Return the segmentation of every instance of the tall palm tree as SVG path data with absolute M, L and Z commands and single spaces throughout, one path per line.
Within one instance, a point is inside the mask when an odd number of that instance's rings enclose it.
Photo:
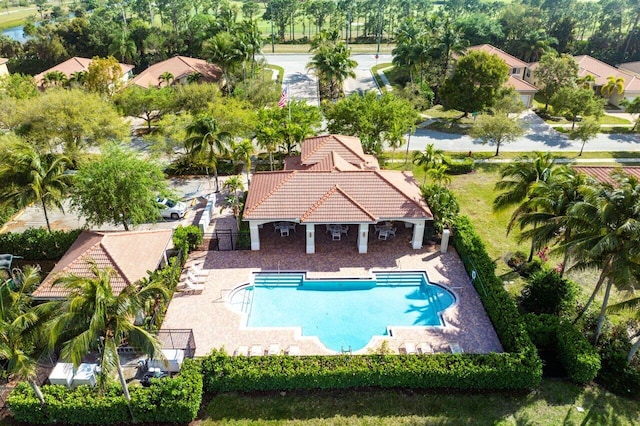
M 216 191 L 219 190 L 217 170 L 217 155 L 227 155 L 229 151 L 229 146 L 232 141 L 232 137 L 230 133 L 221 130 L 216 119 L 206 114 L 201 114 L 194 118 L 186 127 L 187 138 L 184 142 L 188 152 L 192 159 L 203 158 L 213 167 L 216 183 Z
M 66 83 L 67 79 L 66 74 L 60 71 L 51 71 L 44 74 L 43 79 L 44 87 L 62 86 Z
M 145 286 L 129 285 L 118 294 L 114 294 L 111 282 L 116 273 L 113 268 L 100 269 L 95 262 L 91 260 L 90 265 L 91 276 L 68 275 L 62 276 L 55 280 L 53 286 L 60 286 L 70 292 L 63 302 L 47 302 L 56 307 L 58 314 L 49 323 L 50 345 L 62 344 L 60 355 L 62 359 L 72 362 L 76 368 L 90 351 L 100 351 L 99 362 L 102 371 L 98 378 L 99 388 L 104 390 L 113 373 L 117 372 L 125 397 L 130 402 L 130 397 L 117 350 L 121 344 L 126 343 L 153 358 L 162 358 L 161 344 L 157 337 L 135 323 L 135 319 L 144 306 L 144 302 L 151 298 L 158 298 L 165 301 L 169 300 L 169 292 L 162 282 L 147 282 Z
M 258 123 L 256 130 L 256 139 L 260 147 L 268 152 L 269 156 L 270 166 L 270 170 L 273 171 L 274 167 L 273 153 L 276 151 L 280 137 L 278 130 L 273 126 L 269 124 L 265 123 L 264 124 Z
M 244 184 L 240 175 L 227 178 L 223 186 L 228 192 L 228 196 L 226 197 L 225 204 L 232 209 L 234 217 L 236 218 L 236 223 L 239 229 L 240 223 L 240 213 L 242 206 L 242 198 L 240 194 L 245 189 Z
M 535 183 L 547 180 L 551 174 L 555 161 L 549 152 L 543 153 L 537 152 L 531 157 L 527 155 L 517 157 L 514 162 L 510 163 L 502 168 L 501 173 L 501 180 L 495 184 L 495 190 L 502 191 L 494 200 L 493 205 L 493 211 L 503 211 L 508 208 L 514 206 L 519 205 L 513 213 L 507 227 L 507 235 L 512 230 L 514 225 L 518 223 L 518 219 L 523 215 L 530 212 L 531 205 L 526 202 L 530 199 L 532 189 Z M 532 260 L 536 242 L 533 239 L 528 260 Z
M 607 78 L 607 83 L 604 84 L 601 89 L 601 93 L 604 97 L 609 98 L 616 92 L 620 95 L 624 94 L 625 84 L 625 80 L 623 77 L 609 76 Z
M 39 202 L 42 206 L 48 231 L 51 232 L 51 228 L 48 215 L 47 208 L 53 206 L 64 212 L 62 202 L 68 193 L 69 175 L 65 173 L 70 162 L 66 156 L 39 153 L 33 146 L 23 141 L 19 141 L 6 149 L 0 154 L 0 181 L 4 183 L 0 189 L 0 203 L 9 204 L 17 208 L 24 208 L 35 202 Z
M 448 186 L 451 182 L 451 177 L 447 173 L 447 166 L 444 164 L 440 164 L 439 166 L 429 169 L 426 173 L 433 182 L 439 186 Z
M 221 68 L 228 94 L 232 93 L 233 83 L 231 80 L 231 74 L 238 64 L 242 62 L 246 53 L 244 49 L 245 46 L 238 43 L 238 38 L 226 30 L 218 33 L 204 43 L 203 48 L 204 53 L 208 60 L 216 64 Z
M 307 65 L 307 69 L 311 70 L 318 78 L 320 85 L 321 96 L 332 99 L 337 99 L 343 95 L 343 84 L 346 79 L 350 77 L 355 78 L 355 74 L 354 70 L 357 66 L 357 62 L 351 59 L 351 50 L 344 43 L 334 40 L 334 36 L 338 32 L 330 32 L 322 31 L 313 41 L 311 50 L 313 54 L 311 60 Z
M 591 74 L 587 74 L 582 77 L 578 78 L 576 81 L 577 85 L 583 88 L 587 89 L 591 89 L 595 83 L 595 77 Z
M 245 164 L 245 168 L 247 180 L 248 185 L 250 183 L 250 179 L 251 159 L 252 155 L 255 153 L 255 149 L 251 140 L 249 139 L 244 139 L 241 141 L 232 143 L 231 149 L 233 160 L 241 161 Z
M 187 77 L 187 83 L 190 84 L 198 83 L 202 77 L 202 74 L 198 72 L 192 72 L 194 73 L 190 73 Z
M 438 167 L 442 163 L 444 156 L 444 150 L 435 148 L 434 144 L 428 144 L 423 152 L 419 151 L 413 151 L 413 162 L 414 164 L 422 167 L 425 173 L 423 185 L 426 181 L 427 174 L 430 169 Z
M 0 289 L 0 300 L 1 304 L 0 317 L 0 360 L 6 361 L 6 371 L 11 375 L 19 379 L 23 379 L 27 381 L 42 404 L 46 403 L 36 380 L 36 374 L 38 354 L 45 346 L 42 330 L 42 321 L 44 317 L 40 316 L 35 309 L 30 307 L 30 298 L 29 293 L 33 287 L 40 282 L 39 268 L 27 267 L 23 271 L 17 272 L 12 279 L 1 284 Z
M 598 341 L 604 321 L 612 287 L 625 287 L 634 282 L 636 277 L 640 276 L 640 221 L 637 216 L 640 209 L 640 183 L 638 179 L 623 172 L 613 173 L 614 183 L 603 183 L 583 188 L 584 201 L 575 204 L 569 213 L 570 224 L 576 231 L 571 242 L 571 248 L 580 256 L 572 267 L 582 269 L 597 266 L 601 272 L 592 294 L 576 320 L 584 314 L 605 284 L 605 292 L 595 331 L 595 341 Z

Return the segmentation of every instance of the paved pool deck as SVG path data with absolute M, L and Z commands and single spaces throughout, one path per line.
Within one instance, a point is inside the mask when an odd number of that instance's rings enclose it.
M 392 336 L 374 336 L 365 349 L 353 353 L 367 353 L 378 350 L 386 342 L 387 349 L 401 354 L 406 343 L 427 343 L 437 352 L 448 351 L 450 343 L 458 343 L 465 352 L 476 353 L 503 352 L 502 346 L 458 255 L 451 245 L 446 253 L 441 254 L 439 245 L 427 246 L 420 250 L 413 250 L 410 245 L 412 229 L 399 226 L 397 238 L 387 241 L 376 240 L 371 232 L 368 253 L 358 254 L 356 244 L 356 232 L 350 233 L 340 241 L 334 241 L 318 227 L 316 231 L 316 254 L 305 254 L 304 227 L 287 237 L 282 237 L 266 224 L 261 231 L 261 251 L 204 251 L 191 253 L 188 264 L 202 263 L 206 274 L 204 290 L 199 294 L 181 293 L 177 292 L 168 309 L 163 329 L 193 329 L 196 345 L 196 356 L 206 356 L 213 348 L 222 348 L 232 355 L 238 347 L 261 346 L 265 351 L 273 344 L 278 344 L 284 353 L 290 346 L 298 346 L 301 354 L 335 354 L 314 337 L 302 337 L 298 328 L 254 329 L 246 328 L 242 314 L 233 311 L 227 302 L 228 295 L 238 286 L 251 282 L 253 273 L 263 271 L 307 271 L 310 278 L 333 277 L 370 277 L 372 271 L 426 271 L 431 281 L 446 287 L 456 295 L 458 303 L 444 312 L 445 327 L 395 327 Z

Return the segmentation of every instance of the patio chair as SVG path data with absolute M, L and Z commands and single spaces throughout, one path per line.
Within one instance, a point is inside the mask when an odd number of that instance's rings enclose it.
M 417 350 L 418 354 L 432 354 L 434 353 L 433 349 L 430 344 L 423 342 L 422 342 L 417 345 Z
M 264 351 L 261 345 L 254 345 L 250 348 L 249 352 L 249 356 L 260 356 L 264 355 Z
M 182 292 L 192 292 L 197 294 L 202 293 L 205 287 L 204 284 L 195 284 L 190 281 L 187 277 L 181 284 L 185 286 L 185 288 L 179 290 Z
M 246 346 L 238 346 L 238 347 L 234 352 L 234 356 L 240 356 L 240 355 L 244 356 L 248 356 L 249 348 Z
M 387 233 L 387 237 L 393 236 L 395 239 L 396 233 L 397 228 L 396 227 L 392 227 L 394 228 L 391 228 L 386 231 Z
M 459 343 L 455 342 L 451 343 L 449 343 L 449 347 L 452 354 L 460 354 L 464 352 Z
M 382 228 L 379 232 L 378 237 L 379 240 L 387 240 L 389 235 L 389 231 L 388 229 L 382 230 Z
M 281 353 L 280 345 L 276 343 L 277 344 L 271 344 L 268 349 L 267 354 L 272 356 L 275 355 L 280 355 Z
M 341 239 L 342 232 L 337 230 L 333 230 L 332 233 L 332 240 L 335 241 L 340 241 Z
M 299 346 L 295 345 L 292 345 L 287 349 L 286 354 L 290 356 L 300 356 L 300 351 Z
M 193 275 L 198 276 L 207 276 L 209 275 L 209 271 L 203 269 L 204 262 L 199 262 L 201 263 L 196 263 L 192 264 L 189 268 Z
M 407 343 L 403 343 L 400 347 L 400 349 L 403 349 L 405 354 L 417 354 L 416 348 L 414 343 L 406 342 Z
M 280 233 L 281 237 L 287 236 L 287 238 L 290 234 L 289 233 L 289 228 L 287 227 L 280 227 Z

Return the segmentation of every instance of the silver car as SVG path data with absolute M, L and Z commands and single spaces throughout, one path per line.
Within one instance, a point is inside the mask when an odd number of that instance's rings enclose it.
M 168 218 L 176 220 L 184 217 L 186 213 L 187 209 L 187 205 L 182 202 L 177 202 L 170 199 L 158 197 L 156 200 L 159 206 L 161 215 L 164 218 Z

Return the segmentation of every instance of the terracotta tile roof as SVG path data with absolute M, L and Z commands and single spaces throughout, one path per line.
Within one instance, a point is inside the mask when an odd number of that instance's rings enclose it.
M 516 91 L 521 92 L 536 92 L 539 90 L 535 86 L 519 78 L 515 78 L 512 74 L 508 79 L 505 85 L 513 87 Z
M 634 62 L 630 62 L 619 64 L 617 67 L 622 70 L 628 72 L 635 74 L 640 75 L 640 61 L 636 61 Z
M 420 190 L 411 173 L 390 171 L 372 170 L 346 171 L 323 171 L 296 170 L 288 171 L 256 173 L 253 177 L 246 202 L 244 220 L 287 220 L 299 222 L 338 223 L 359 222 L 373 222 L 389 219 L 416 218 L 432 218 L 431 212 L 422 197 Z
M 344 159 L 336 152 L 333 151 L 328 154 L 319 162 L 309 165 L 305 165 L 301 163 L 300 156 L 294 156 L 285 158 L 284 170 L 303 170 L 326 171 L 336 171 L 363 170 L 355 165 L 348 162 Z
M 601 86 L 607 83 L 608 76 L 623 77 L 625 81 L 625 91 L 629 91 L 633 92 L 640 91 L 640 78 L 630 73 L 614 67 L 587 55 L 583 55 L 574 57 L 579 66 L 578 76 L 582 77 L 588 74 L 595 76 L 595 85 Z
M 0 65 L 6 64 L 8 61 L 8 59 L 6 58 L 0 58 Z
M 41 85 L 44 75 L 50 72 L 57 71 L 63 72 L 68 79 L 74 72 L 84 72 L 88 71 L 89 66 L 92 61 L 92 59 L 80 57 L 73 57 L 61 63 L 34 76 L 35 79 L 38 86 Z M 133 70 L 134 66 L 126 64 L 120 63 L 123 75 L 124 75 Z
M 360 139 L 353 136 L 336 135 L 332 134 L 308 138 L 302 143 L 300 161 L 302 165 L 310 165 L 319 163 L 326 160 L 327 156 L 334 152 L 347 162 L 361 168 L 379 168 L 377 161 L 374 157 L 364 153 Z
M 152 65 L 131 80 L 129 84 L 134 84 L 144 88 L 154 87 L 158 87 L 160 83 L 159 77 L 164 73 L 168 72 L 172 74 L 176 82 L 186 78 L 191 74 L 200 72 L 202 81 L 215 82 L 221 78 L 222 74 L 222 70 L 217 65 L 209 63 L 206 60 L 181 56 L 177 56 Z
M 69 292 L 60 286 L 52 287 L 53 282 L 60 276 L 71 274 L 88 277 L 92 276 L 88 260 L 94 260 L 100 269 L 111 267 L 115 270 L 115 274 L 111 279 L 112 288 L 115 294 L 119 294 L 126 286 L 136 282 L 147 276 L 147 272 L 158 268 L 171 241 L 173 231 L 169 229 L 159 230 L 119 232 L 99 231 L 83 231 L 78 238 L 56 265 L 39 287 L 33 293 L 33 297 L 37 299 L 56 299 L 65 297 Z
M 574 170 L 592 177 L 598 181 L 604 183 L 614 183 L 614 181 L 611 177 L 612 172 L 618 170 L 622 170 L 629 174 L 634 176 L 640 179 L 640 167 L 627 166 L 623 167 L 617 166 L 573 166 Z
M 510 68 L 523 68 L 528 66 L 528 64 L 509 54 L 498 48 L 488 44 L 481 44 L 483 45 L 470 46 L 467 50 L 483 51 L 490 54 L 494 54 L 504 60 Z

